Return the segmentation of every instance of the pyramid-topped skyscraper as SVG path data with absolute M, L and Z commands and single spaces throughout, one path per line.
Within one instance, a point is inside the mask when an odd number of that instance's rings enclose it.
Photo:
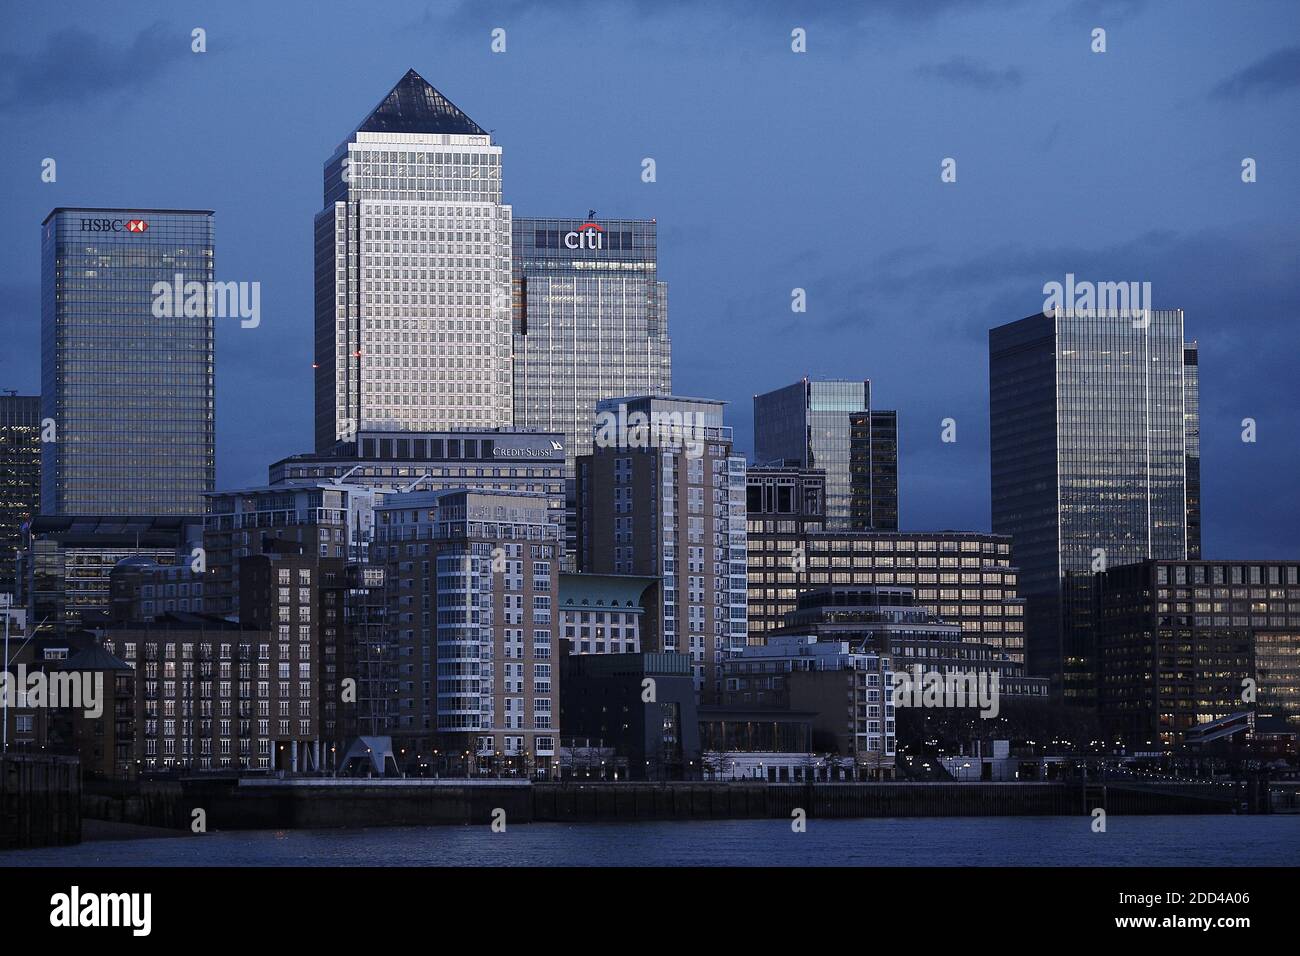
M 466 135 L 489 135 L 484 130 L 414 70 L 410 69 L 358 127 L 356 132 L 382 133 L 450 133 Z
M 501 150 L 484 130 L 414 70 L 409 70 L 326 161 L 324 172 L 324 207 L 315 220 L 316 279 L 315 444 L 321 452 L 364 431 L 431 431 L 452 428 L 487 428 L 512 425 L 511 316 L 511 207 L 502 204 Z

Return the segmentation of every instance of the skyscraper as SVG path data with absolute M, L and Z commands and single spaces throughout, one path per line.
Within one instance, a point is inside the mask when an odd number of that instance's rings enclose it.
M 576 549 L 574 459 L 591 453 L 596 404 L 603 399 L 642 394 L 669 394 L 671 390 L 671 349 L 667 328 L 667 289 L 657 276 L 655 220 L 515 219 L 513 233 L 514 333 L 514 424 L 565 433 L 569 549 Z
M 23 525 L 39 512 L 41 475 L 40 408 L 41 400 L 39 396 L 2 395 L 0 399 L 0 594 L 16 594 L 16 553 L 21 541 Z
M 896 411 L 871 411 L 869 381 L 806 380 L 754 397 L 755 460 L 757 464 L 785 464 L 825 471 L 825 516 L 827 530 L 897 530 L 898 506 Z
M 591 453 L 596 403 L 602 399 L 641 394 L 669 394 L 671 390 L 671 349 L 667 329 L 667 290 L 657 276 L 655 220 L 602 220 L 516 218 L 513 225 L 514 333 L 514 424 L 566 433 L 570 478 L 575 457 Z
M 162 319 L 155 314 L 156 287 L 200 283 L 210 294 L 213 277 L 213 212 L 204 210 L 59 208 L 49 213 L 42 226 L 42 417 L 53 420 L 56 440 L 43 442 L 41 510 L 48 515 L 197 515 L 203 513 L 204 496 L 214 485 L 214 313 L 211 307 L 180 310 Z
M 1200 508 L 1189 488 L 1189 469 L 1199 469 L 1199 424 L 1196 398 L 1195 345 L 1185 344 L 1182 310 L 1152 310 L 1140 321 L 1125 313 L 1059 311 L 1055 317 L 1039 314 L 990 330 L 991 491 L 993 531 L 1012 535 L 1020 576 L 1020 589 L 1027 602 L 1026 659 L 1031 674 L 1051 677 L 1068 698 L 1083 702 L 1093 699 L 1096 664 L 1091 648 L 1091 573 L 1151 558 L 1184 560 L 1199 543 L 1189 529 Z
M 679 652 L 690 656 L 696 688 L 706 702 L 720 699 L 721 663 L 727 655 L 744 647 L 747 639 L 746 459 L 733 453 L 731 428 L 723 424 L 722 401 L 671 396 L 641 396 L 602 400 L 597 407 L 598 416 L 619 414 L 630 426 L 609 442 L 599 429 L 593 453 L 578 460 L 578 563 L 583 572 L 644 575 L 663 579 L 654 616 L 659 622 L 660 646 L 642 646 L 642 650 Z M 639 441 L 634 423 L 639 415 L 649 422 L 651 435 L 666 436 L 666 441 Z
M 429 431 L 457 427 L 485 428 L 512 424 L 511 307 L 510 273 L 511 209 L 501 201 L 501 150 L 484 130 L 411 69 L 326 161 L 324 176 L 324 208 L 315 219 L 316 279 L 316 448 L 319 453 L 364 430 Z
M 1192 341 L 1184 346 L 1183 376 L 1184 384 L 1184 409 L 1186 444 L 1187 555 L 1188 559 L 1195 560 L 1201 558 L 1201 500 L 1199 402 L 1199 351 L 1197 341 Z

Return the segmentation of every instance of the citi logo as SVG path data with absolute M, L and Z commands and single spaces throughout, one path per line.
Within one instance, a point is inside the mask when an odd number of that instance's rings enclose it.
M 603 249 L 603 234 L 605 230 L 594 222 L 586 222 L 576 230 L 566 233 L 564 237 L 564 244 L 566 248 L 573 250 L 585 249 L 594 250 Z
M 81 223 L 81 231 L 102 232 L 117 232 L 126 231 L 136 233 L 143 233 L 149 229 L 147 221 L 140 219 L 135 219 L 124 221 L 120 219 L 100 218 L 82 218 Z

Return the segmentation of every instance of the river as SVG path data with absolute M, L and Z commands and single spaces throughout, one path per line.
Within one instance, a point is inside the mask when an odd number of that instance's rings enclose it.
M 794 833 L 788 821 L 761 820 L 509 825 L 499 834 L 485 825 L 274 831 L 234 831 L 156 839 L 91 841 L 76 846 L 0 852 L 0 866 L 342 866 L 365 865 L 424 866 L 950 866 L 1293 866 L 1300 863 L 1300 815 L 1252 816 L 1112 816 L 1104 833 L 1093 832 L 1091 817 L 888 818 L 808 820 L 806 832 Z

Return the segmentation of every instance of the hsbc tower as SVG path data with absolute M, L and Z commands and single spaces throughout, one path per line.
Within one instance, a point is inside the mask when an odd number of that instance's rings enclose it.
M 155 286 L 181 281 L 208 284 L 213 281 L 214 225 L 211 210 L 57 207 L 42 223 L 42 513 L 49 515 L 199 515 L 205 511 L 205 494 L 214 490 L 214 319 L 210 308 L 163 318 L 154 313 Z

